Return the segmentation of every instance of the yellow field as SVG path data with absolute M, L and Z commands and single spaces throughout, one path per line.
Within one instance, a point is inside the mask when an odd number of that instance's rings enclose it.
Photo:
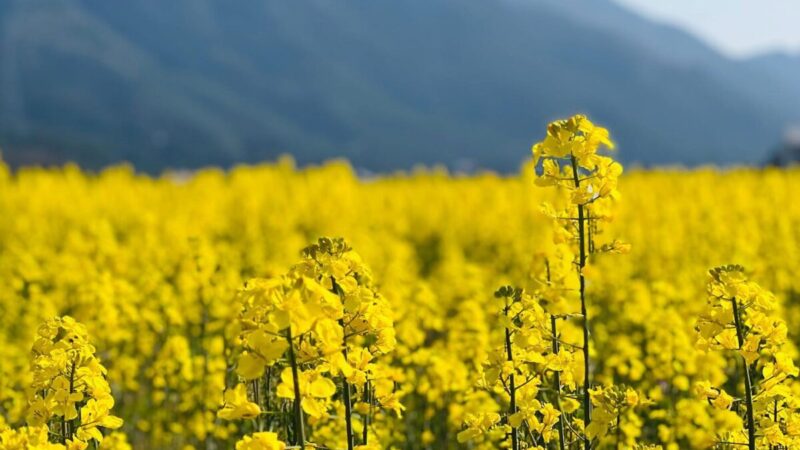
M 437 170 L 360 180 L 345 162 L 298 170 L 289 162 L 150 178 L 120 166 L 92 176 L 74 167 L 50 170 L 24 169 L 15 174 L 0 166 L 0 424 L 8 424 L 0 448 L 27 448 L 11 442 L 22 426 L 35 424 L 31 406 L 49 384 L 33 346 L 43 335 L 55 343 L 80 325 L 50 323 L 51 332 L 39 326 L 55 316 L 70 316 L 86 326 L 86 335 L 104 368 L 114 402 L 110 410 L 125 423 L 106 422 L 101 449 L 226 449 L 253 432 L 276 431 L 241 440 L 239 449 L 279 449 L 277 440 L 297 443 L 292 378 L 284 342 L 270 341 L 276 356 L 246 369 L 241 352 L 256 344 L 254 311 L 275 287 L 245 281 L 279 276 L 304 259 L 299 252 L 322 236 L 344 237 L 361 259 L 346 251 L 345 264 L 373 276 L 339 288 L 321 276 L 318 284 L 328 288 L 311 307 L 306 328 L 292 315 L 291 329 L 315 330 L 311 344 L 323 349 L 324 302 L 355 293 L 364 305 L 374 294 L 393 323 L 397 343 L 370 319 L 351 338 L 376 365 L 362 368 L 367 384 L 337 367 L 339 351 L 297 349 L 304 389 L 303 402 L 306 447 L 346 448 L 346 412 L 342 404 L 345 384 L 360 398 L 350 414 L 357 448 L 445 449 L 506 447 L 559 449 L 558 422 L 566 426 L 564 447 L 582 448 L 582 374 L 580 305 L 575 294 L 577 276 L 553 242 L 555 224 L 541 212 L 542 201 L 557 201 L 555 190 L 536 187 L 531 165 L 512 178 L 494 175 L 454 176 Z M 749 365 L 754 378 L 758 448 L 798 448 L 797 387 L 790 366 L 778 397 L 764 368 L 777 366 L 781 355 L 797 356 L 800 279 L 800 202 L 800 170 L 644 170 L 628 169 L 621 179 L 613 220 L 597 238 L 604 244 L 618 238 L 632 246 L 628 254 L 591 254 L 584 270 L 591 335 L 591 386 L 600 388 L 593 397 L 596 427 L 590 432 L 594 448 L 632 448 L 646 444 L 674 448 L 746 448 L 719 442 L 748 443 L 742 353 L 719 340 L 713 347 L 695 326 L 709 314 L 708 269 L 730 263 L 744 265 L 748 277 L 776 295 L 776 307 L 763 309 L 764 320 L 785 319 L 790 341 L 758 345 Z M 551 316 L 558 313 L 559 341 L 572 360 L 554 364 L 547 330 L 531 325 L 530 337 L 521 329 Z M 47 412 L 52 443 L 28 448 L 59 448 L 61 430 L 84 430 L 66 410 Z M 516 368 L 500 361 L 506 328 L 517 329 L 515 345 L 537 338 Z M 512 373 L 537 389 L 517 392 L 521 406 L 510 412 L 508 390 L 492 383 Z M 494 292 L 507 284 L 526 289 L 519 303 L 529 316 L 509 321 L 502 312 L 514 294 Z M 320 268 L 302 266 L 292 289 L 316 290 L 309 277 L 339 263 L 325 260 Z M 564 278 L 561 286 L 543 286 L 545 261 Z M 107 398 L 88 382 L 85 395 L 71 403 L 85 409 L 88 397 Z M 558 372 L 565 387 L 561 397 L 552 386 Z M 548 289 L 562 290 L 562 299 L 547 298 Z M 345 302 L 344 317 L 361 307 Z M 274 310 L 265 321 L 283 321 Z M 363 443 L 366 417 L 368 442 Z

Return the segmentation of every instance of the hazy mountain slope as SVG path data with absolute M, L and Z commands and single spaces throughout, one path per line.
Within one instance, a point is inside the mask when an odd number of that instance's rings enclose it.
M 508 0 L 523 3 L 544 3 L 586 27 L 599 29 L 636 44 L 650 55 L 672 65 L 677 65 L 689 70 L 701 71 L 746 98 L 763 119 L 779 116 L 789 123 L 800 121 L 800 110 L 796 102 L 800 97 L 800 78 L 781 76 L 781 64 L 759 64 L 758 60 L 773 61 L 780 58 L 779 54 L 753 58 L 754 63 L 729 59 L 710 48 L 699 39 L 673 26 L 645 19 L 615 3 L 605 2 L 601 8 L 590 0 Z M 782 55 L 787 61 L 793 58 Z
M 759 71 L 768 77 L 788 95 L 795 99 L 800 98 L 800 55 L 792 55 L 784 53 L 770 53 L 748 59 L 739 64 L 750 69 Z
M 360 167 L 378 170 L 404 169 L 420 162 L 514 170 L 548 119 L 584 110 L 613 129 L 624 160 L 646 163 L 750 162 L 760 160 L 798 110 L 797 97 L 773 98 L 758 92 L 765 68 L 744 67 L 730 76 L 731 63 L 679 31 L 647 22 L 604 0 L 408 0 L 401 2 L 366 0 L 285 2 L 201 0 L 110 2 L 102 0 L 0 0 L 0 144 L 10 160 L 77 160 L 90 168 L 126 158 L 145 170 L 254 161 L 291 151 L 302 163 L 345 155 Z M 781 84 L 770 77 L 772 89 L 784 94 Z

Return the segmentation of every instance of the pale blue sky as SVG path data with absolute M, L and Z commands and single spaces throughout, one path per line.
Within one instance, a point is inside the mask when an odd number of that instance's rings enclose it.
M 779 50 L 800 54 L 800 0 L 614 0 L 658 21 L 674 24 L 691 32 L 721 51 L 733 57 L 744 57 L 763 52 Z

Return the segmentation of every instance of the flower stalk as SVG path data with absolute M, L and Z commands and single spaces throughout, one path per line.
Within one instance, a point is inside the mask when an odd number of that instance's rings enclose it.
M 352 409 L 351 386 L 346 377 L 342 375 L 343 400 L 345 408 L 346 435 L 347 439 L 347 450 L 353 450 L 354 446 L 354 437 L 352 419 Z M 346 362 L 348 359 L 348 354 L 346 336 L 343 340 L 343 345 L 342 354 Z M 340 318 L 339 323 L 343 331 L 345 328 L 344 321 Z M 334 291 L 336 291 L 336 285 L 334 281 Z
M 578 266 L 579 284 L 580 304 L 582 320 L 584 372 L 583 395 L 583 410 L 584 422 L 587 426 L 591 421 L 591 402 L 589 391 L 591 384 L 589 349 L 590 332 L 589 329 L 589 320 L 586 302 L 584 269 L 586 265 L 586 238 L 585 213 L 583 204 L 577 204 L 578 216 L 578 233 L 579 251 Z M 571 154 L 570 159 L 572 168 L 574 184 L 576 190 L 580 190 L 580 182 L 578 165 L 575 156 Z M 584 437 L 584 450 L 591 450 L 591 440 Z
M 288 343 L 289 360 L 291 368 L 294 393 L 293 415 L 294 425 L 294 444 L 299 445 L 301 449 L 305 449 L 305 436 L 303 416 L 301 401 L 300 383 L 299 378 L 298 367 L 295 354 L 291 328 L 292 327 L 288 327 L 286 336 Z
M 370 418 L 372 406 L 371 391 L 370 381 L 366 381 L 364 388 L 363 397 L 363 401 L 368 405 L 369 411 L 365 414 L 363 418 L 362 439 L 362 444 L 367 446 L 368 442 L 368 431 L 370 423 Z
M 562 388 L 560 371 L 554 371 L 554 378 L 556 402 L 557 408 L 559 412 L 558 430 L 559 446 L 559 450 L 566 450 L 564 423 L 565 419 L 561 403 L 561 396 Z M 560 347 L 558 339 L 557 326 L 557 319 L 555 315 L 551 315 L 552 349 L 554 355 L 558 355 L 560 351 Z
M 506 325 L 505 330 L 505 345 L 507 356 L 507 361 L 511 363 L 512 371 L 509 376 L 508 387 L 510 398 L 509 410 L 508 414 L 509 418 L 517 412 L 515 377 L 514 372 L 515 371 L 511 335 L 511 331 Z M 519 442 L 518 429 L 512 425 L 511 430 L 512 450 L 520 450 Z M 507 302 L 504 310 L 504 314 L 508 319 L 510 306 Z
M 752 381 L 750 367 L 747 361 L 743 357 L 745 390 L 746 413 L 748 440 L 748 450 L 756 450 L 755 424 L 753 408 Z M 733 309 L 733 313 L 738 343 L 740 351 L 744 346 L 745 342 L 744 337 L 744 329 L 738 303 L 736 297 L 731 298 Z

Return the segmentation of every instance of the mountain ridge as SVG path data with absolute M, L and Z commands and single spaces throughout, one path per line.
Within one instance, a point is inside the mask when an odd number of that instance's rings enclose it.
M 646 20 L 607 0 L 408 0 L 404 2 L 311 0 L 290 3 L 249 1 L 231 4 L 216 0 L 142 0 L 121 5 L 100 0 L 0 0 L 0 145 L 11 164 L 74 161 L 90 169 L 125 160 L 146 171 L 254 162 L 291 152 L 301 165 L 342 156 L 360 168 L 381 172 L 440 162 L 452 168 L 515 170 L 547 120 L 583 111 L 613 130 L 623 161 L 641 164 L 757 163 L 764 160 L 787 126 L 800 119 L 800 87 L 790 79 L 794 65 L 729 60 L 681 30 Z

